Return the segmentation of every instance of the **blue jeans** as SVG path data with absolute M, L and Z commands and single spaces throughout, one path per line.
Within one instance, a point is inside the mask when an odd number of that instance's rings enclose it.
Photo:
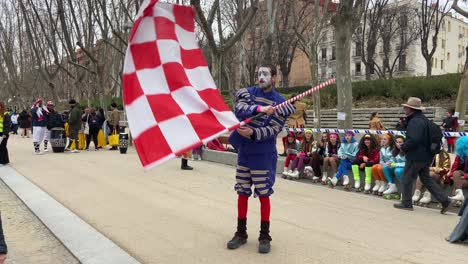
M 350 160 L 346 159 L 345 160 L 341 160 L 341 161 L 338 167 L 337 172 L 335 177 L 339 180 L 343 175 L 347 175 L 348 174 L 348 170 L 351 170 L 352 166 L 352 162 Z
M 404 168 L 399 167 L 395 168 L 393 168 L 387 167 L 389 166 L 385 164 L 383 167 L 383 172 L 389 184 L 390 183 L 394 183 L 393 177 L 391 176 L 395 176 L 399 182 L 400 180 L 401 182 L 401 178 L 404 172 Z

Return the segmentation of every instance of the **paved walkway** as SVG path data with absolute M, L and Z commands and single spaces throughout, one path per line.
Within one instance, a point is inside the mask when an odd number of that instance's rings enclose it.
M 392 202 L 354 193 L 336 191 L 319 186 L 278 179 L 272 201 L 272 253 L 266 256 L 256 253 L 259 224 L 259 207 L 257 198 L 250 201 L 248 228 L 250 239 L 244 247 L 235 251 L 225 249 L 225 243 L 233 234 L 236 219 L 236 195 L 233 190 L 234 171 L 232 167 L 206 162 L 190 162 L 195 167 L 195 171 L 180 171 L 180 160 L 174 160 L 146 173 L 141 168 L 136 154 L 132 149 L 126 156 L 109 150 L 36 156 L 32 155 L 32 144 L 29 139 L 13 138 L 10 143 L 10 153 L 13 167 L 72 211 L 143 263 L 378 263 L 466 263 L 466 246 L 448 244 L 444 239 L 459 220 L 455 215 L 440 215 L 438 211 L 417 207 L 414 212 L 399 211 L 392 208 Z
M 4 230 L 9 250 L 7 264 L 65 264 L 73 264 L 78 262 L 72 255 L 38 219 L 30 211 L 15 194 L 11 192 L 9 188 L 0 179 L 0 208 L 2 216 Z

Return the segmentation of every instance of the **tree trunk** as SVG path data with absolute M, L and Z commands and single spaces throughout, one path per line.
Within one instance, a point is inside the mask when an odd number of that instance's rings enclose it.
M 239 57 L 239 85 L 237 86 L 238 88 L 247 86 L 247 83 L 246 78 L 247 80 L 246 73 L 246 52 L 244 44 L 244 42 L 246 34 L 245 33 L 242 37 L 242 38 L 239 43 L 240 48 Z
M 337 122 L 339 128 L 351 129 L 353 124 L 352 113 L 352 107 L 353 103 L 352 96 L 352 90 L 350 66 L 351 43 L 352 33 L 351 29 L 348 24 L 341 23 L 337 23 L 336 29 L 336 46 L 337 68 L 337 100 L 338 98 L 337 112 L 340 113 L 340 117 Z
M 459 113 L 459 118 L 460 122 L 465 120 L 466 110 L 468 102 L 468 56 L 467 56 L 459 87 L 456 103 L 456 106 L 455 111 Z M 458 126 L 459 131 L 464 131 L 464 128 L 466 124 Z M 466 49 L 468 53 L 468 46 Z
M 309 47 L 309 52 L 310 56 L 309 60 L 309 64 L 311 76 L 311 87 L 313 87 L 318 84 L 318 63 L 317 63 L 315 54 L 317 54 L 316 46 L 312 44 Z M 320 91 L 316 91 L 313 95 L 314 113 L 314 127 L 316 128 L 320 128 L 321 124 L 320 112 L 321 108 L 320 95 Z
M 432 63 L 431 59 L 433 58 L 425 58 L 426 60 L 426 68 L 427 66 L 426 76 L 428 77 L 432 76 Z

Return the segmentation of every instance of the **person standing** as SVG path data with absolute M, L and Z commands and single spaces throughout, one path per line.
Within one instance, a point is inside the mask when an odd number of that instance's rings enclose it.
M 406 154 L 406 161 L 403 175 L 401 180 L 402 188 L 402 199 L 400 203 L 394 204 L 394 208 L 413 211 L 412 200 L 412 194 L 413 184 L 419 175 L 421 182 L 425 185 L 427 189 L 442 205 L 441 213 L 444 214 L 452 202 L 447 195 L 442 192 L 440 186 L 433 181 L 429 173 L 429 168 L 434 157 L 431 150 L 431 145 L 429 121 L 422 112 L 424 109 L 420 98 L 414 97 L 410 97 L 406 104 L 402 104 L 408 121 L 407 129 L 406 140 L 401 148 Z
M 12 112 L 11 116 L 12 130 L 12 134 L 17 135 L 18 135 L 17 130 L 18 132 L 18 119 L 19 115 L 15 112 Z
M 29 120 L 29 116 L 27 111 L 25 110 L 23 110 L 19 116 L 18 120 L 20 128 L 22 129 L 21 133 L 21 137 L 23 138 L 25 137 L 29 138 L 29 136 L 28 131 L 31 125 Z
M 47 108 L 43 104 L 42 98 L 36 98 L 36 102 L 33 106 L 31 111 L 32 115 L 33 137 L 34 150 L 36 155 L 43 154 L 40 150 L 40 145 L 44 140 L 46 136 L 47 128 L 46 126 L 49 112 Z M 44 145 L 44 151 L 47 152 L 48 150 L 47 146 L 47 142 L 45 140 Z
M 9 136 L 11 125 L 10 117 L 8 113 L 6 112 L 6 108 L 4 102 L 0 101 L 0 167 L 9 163 L 9 157 L 7 148 L 7 144 Z
M 86 134 L 86 151 L 89 151 L 89 147 L 92 139 L 95 147 L 96 152 L 98 149 L 98 135 L 99 131 L 102 126 L 102 123 L 100 118 L 97 114 L 95 108 L 91 108 L 89 114 L 87 118 L 87 122 L 89 126 L 89 132 L 87 136 Z
M 110 133 L 119 133 L 119 129 L 120 129 L 119 125 L 120 119 L 120 114 L 118 111 L 116 102 L 111 104 L 112 111 L 107 121 L 108 124 L 110 128 Z M 118 149 L 117 146 L 112 146 L 111 150 L 116 150 Z
M 454 116 L 455 111 L 456 110 L 452 108 L 446 112 L 446 116 L 443 120 L 441 127 L 446 132 L 455 132 L 457 129 L 459 125 L 458 120 L 458 118 Z M 446 139 L 447 141 L 448 153 L 453 153 L 455 149 L 455 138 L 453 137 L 447 137 Z
M 6 242 L 5 241 L 2 224 L 1 215 L 0 216 L 0 264 L 1 264 L 5 263 L 5 259 L 6 261 L 8 251 Z
M 234 188 L 238 195 L 237 204 L 237 230 L 232 238 L 227 244 L 227 249 L 236 249 L 247 242 L 247 220 L 248 200 L 252 193 L 252 186 L 254 186 L 255 197 L 259 196 L 261 216 L 258 253 L 270 253 L 270 243 L 272 239 L 270 235 L 270 197 L 273 193 L 273 186 L 275 182 L 277 158 L 276 139 L 288 116 L 296 110 L 291 104 L 285 104 L 281 109 L 276 109 L 272 106 L 284 103 L 284 99 L 274 88 L 276 73 L 276 65 L 261 65 L 258 70 L 258 86 L 241 89 L 236 93 L 235 111 L 236 117 L 241 121 L 261 113 L 264 113 L 254 121 L 233 131 L 229 138 L 229 142 L 238 152 L 238 157 L 236 173 L 236 183 Z
M 69 119 L 69 129 L 70 141 L 67 149 L 70 150 L 70 148 L 73 142 L 75 143 L 75 149 L 70 152 L 75 153 L 79 153 L 78 149 L 79 143 L 78 135 L 82 125 L 82 114 L 78 104 L 74 99 L 70 99 L 69 104 L 71 109 Z

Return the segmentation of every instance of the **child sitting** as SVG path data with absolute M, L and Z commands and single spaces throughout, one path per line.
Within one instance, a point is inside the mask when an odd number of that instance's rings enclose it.
M 340 160 L 340 163 L 338 167 L 336 175 L 332 178 L 328 178 L 328 183 L 331 187 L 336 186 L 337 182 L 343 177 L 343 184 L 348 190 L 349 181 L 348 172 L 352 167 L 353 162 L 355 161 L 358 150 L 358 144 L 355 139 L 353 131 L 347 131 L 339 149 L 338 150 L 338 156 Z
M 372 177 L 372 166 L 380 162 L 380 150 L 376 139 L 372 134 L 367 134 L 360 140 L 359 147 L 359 151 L 357 154 L 356 160 L 353 164 L 352 169 L 354 177 L 355 183 L 354 187 L 356 191 L 360 191 L 361 186 L 361 182 L 360 171 L 365 171 L 365 187 L 364 189 L 366 193 L 370 193 Z
M 291 162 L 295 159 L 299 150 L 300 145 L 298 140 L 296 140 L 295 134 L 292 132 L 288 132 L 285 151 L 286 155 L 287 155 L 285 161 L 283 174 L 283 178 L 285 178 L 290 173 L 292 173 L 292 170 L 289 170 L 289 166 Z
M 388 182 L 388 189 L 383 192 L 383 195 L 390 195 L 398 192 L 398 189 L 393 179 L 393 174 L 399 181 L 403 174 L 406 160 L 405 155 L 401 148 L 405 141 L 404 137 L 400 135 L 395 137 L 395 141 L 396 141 L 394 150 L 392 152 L 392 156 L 390 164 L 385 164 L 383 168 L 384 175 Z
M 380 163 L 373 166 L 372 169 L 372 174 L 375 180 L 375 184 L 372 192 L 376 195 L 381 195 L 385 190 L 387 185 L 383 171 L 384 164 L 390 165 L 392 156 L 392 152 L 394 148 L 395 144 L 393 136 L 389 134 L 384 135 L 381 140 L 380 159 Z

